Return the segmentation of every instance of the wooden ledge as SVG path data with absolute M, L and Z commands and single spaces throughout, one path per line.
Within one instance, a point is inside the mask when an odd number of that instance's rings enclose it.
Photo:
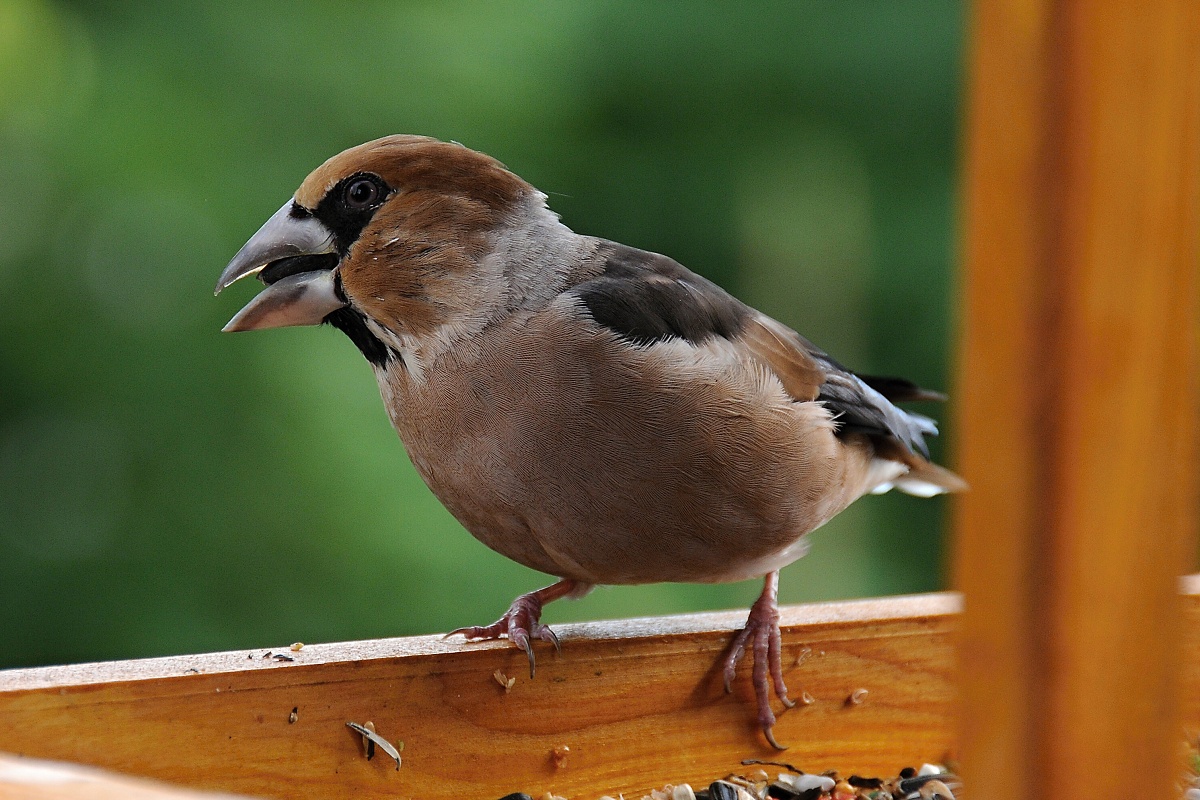
M 20 669 L 0 670 L 0 693 L 48 688 L 187 677 L 262 671 L 387 660 L 456 658 L 472 651 L 511 651 L 507 640 L 465 643 L 463 638 L 428 635 L 361 641 L 307 645 L 295 653 L 286 644 L 276 648 Z M 578 642 L 618 647 L 630 641 L 655 640 L 657 649 L 671 650 L 675 644 L 698 637 L 729 636 L 745 622 L 746 610 L 730 611 L 555 625 L 555 630 L 563 644 L 563 654 L 557 657 L 549 647 L 538 644 L 539 666 L 549 667 L 552 662 L 570 656 L 571 645 Z M 823 628 L 841 629 L 876 623 L 899 623 L 956 615 L 961 609 L 960 599 L 951 592 L 780 607 L 783 632 L 809 635 Z M 267 652 L 284 658 L 266 657 Z
M 276 797 L 341 797 L 497 798 L 515 790 L 587 798 L 606 793 L 636 796 L 667 781 L 705 782 L 739 767 L 740 759 L 778 757 L 756 730 L 747 666 L 743 666 L 731 696 L 724 693 L 715 663 L 747 613 L 743 611 L 557 626 L 563 653 L 539 645 L 538 677 L 530 681 L 524 656 L 505 642 L 471 644 L 431 636 L 215 654 L 0 671 L 0 751 L 94 765 L 197 787 Z M 782 608 L 785 673 L 794 698 L 807 691 L 814 701 L 782 715 L 775 735 L 791 748 L 786 758 L 811 770 L 832 769 L 892 774 L 901 766 L 946 758 L 954 733 L 954 628 L 960 601 L 952 594 L 935 594 Z M 401 771 L 382 754 L 368 762 L 346 722 L 373 722 L 380 735 L 404 747 Z M 506 691 L 493 673 L 516 679 Z M 847 701 L 859 689 L 867 690 L 858 704 Z M 555 749 L 570 748 L 556 761 Z

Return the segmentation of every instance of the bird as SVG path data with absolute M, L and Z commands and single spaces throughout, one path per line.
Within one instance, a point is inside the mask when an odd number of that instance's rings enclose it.
M 517 598 L 495 623 L 453 630 L 471 640 L 507 638 L 525 653 L 534 676 L 534 642 L 560 643 L 540 618 L 545 603 L 585 594 L 594 586 L 673 582 L 718 583 L 763 578 L 763 589 L 718 664 L 729 692 L 746 650 L 752 653 L 756 720 L 767 742 L 778 749 L 770 689 L 785 707 L 793 706 L 783 677 L 778 600 L 779 570 L 805 554 L 808 535 L 863 495 L 895 489 L 922 497 L 962 489 L 963 480 L 930 460 L 925 437 L 938 433 L 935 421 L 893 403 L 946 399 L 907 380 L 854 373 L 797 333 L 667 256 L 572 231 L 547 205 L 547 196 L 492 157 L 459 144 L 416 135 L 391 135 L 350 148 L 323 162 L 240 249 L 219 276 L 216 292 L 251 274 L 266 286 L 222 328 L 230 332 L 324 323 L 346 334 L 373 369 L 389 419 L 425 484 L 467 531 L 492 550 L 557 580 Z

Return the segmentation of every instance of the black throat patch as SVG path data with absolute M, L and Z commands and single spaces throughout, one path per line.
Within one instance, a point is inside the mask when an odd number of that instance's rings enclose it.
M 371 332 L 367 325 L 365 315 L 350 306 L 346 306 L 332 312 L 325 317 L 324 321 L 345 334 L 375 368 L 385 368 L 395 355 L 382 341 Z
M 372 366 L 384 369 L 397 354 L 383 343 L 368 327 L 366 315 L 348 304 L 328 314 L 323 321 L 344 333 L 360 351 Z M 347 303 L 347 298 L 343 289 L 340 276 L 335 276 L 334 288 L 335 293 L 340 300 Z

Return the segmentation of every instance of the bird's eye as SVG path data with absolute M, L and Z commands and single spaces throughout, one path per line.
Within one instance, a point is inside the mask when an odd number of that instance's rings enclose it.
M 347 186 L 344 196 L 346 205 L 353 209 L 362 209 L 369 208 L 380 200 L 381 191 L 376 182 L 366 177 L 353 181 Z

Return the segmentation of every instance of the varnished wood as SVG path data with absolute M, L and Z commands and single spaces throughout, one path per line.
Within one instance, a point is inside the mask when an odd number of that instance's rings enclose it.
M 540 646 L 537 678 L 530 681 L 524 656 L 505 642 L 472 644 L 432 636 L 273 650 L 296 660 L 277 661 L 263 650 L 0 672 L 0 751 L 90 764 L 193 786 L 274 797 L 333 797 L 496 798 L 521 789 L 537 797 L 549 790 L 568 797 L 637 796 L 670 780 L 701 784 L 740 768 L 741 758 L 778 758 L 757 729 L 748 674 L 740 673 L 732 696 L 724 694 L 716 667 L 720 653 L 746 615 L 742 612 L 561 626 L 562 654 Z M 894 774 L 901 766 L 946 758 L 953 736 L 953 628 L 958 602 L 948 594 L 783 608 L 784 670 L 794 698 L 807 691 L 815 702 L 783 713 L 774 733 L 789 749 L 787 759 L 815 771 L 833 768 L 869 774 Z M 346 721 L 373 722 L 378 733 L 395 744 L 404 742 L 402 769 L 381 754 L 369 763 Z M 507 692 L 494 677 L 496 669 L 517 680 Z M 570 751 L 557 768 L 551 752 L 562 745 Z M 858 705 L 846 701 L 858 688 L 868 690 Z
M 965 330 L 961 364 L 958 468 L 973 488 L 958 504 L 957 584 L 968 597 L 962 651 L 964 773 L 974 798 L 1011 797 L 1005 776 L 1029 775 L 1082 796 L 1111 796 L 1113 775 L 1140 775 L 1121 790 L 1127 797 L 1166 797 L 1173 791 L 1179 735 L 1176 695 L 1181 637 L 1173 580 L 1192 565 L 1197 521 L 1197 190 L 1200 39 L 1200 5 L 1191 0 L 1156 0 L 1140 3 L 999 0 L 974 5 L 967 132 Z

